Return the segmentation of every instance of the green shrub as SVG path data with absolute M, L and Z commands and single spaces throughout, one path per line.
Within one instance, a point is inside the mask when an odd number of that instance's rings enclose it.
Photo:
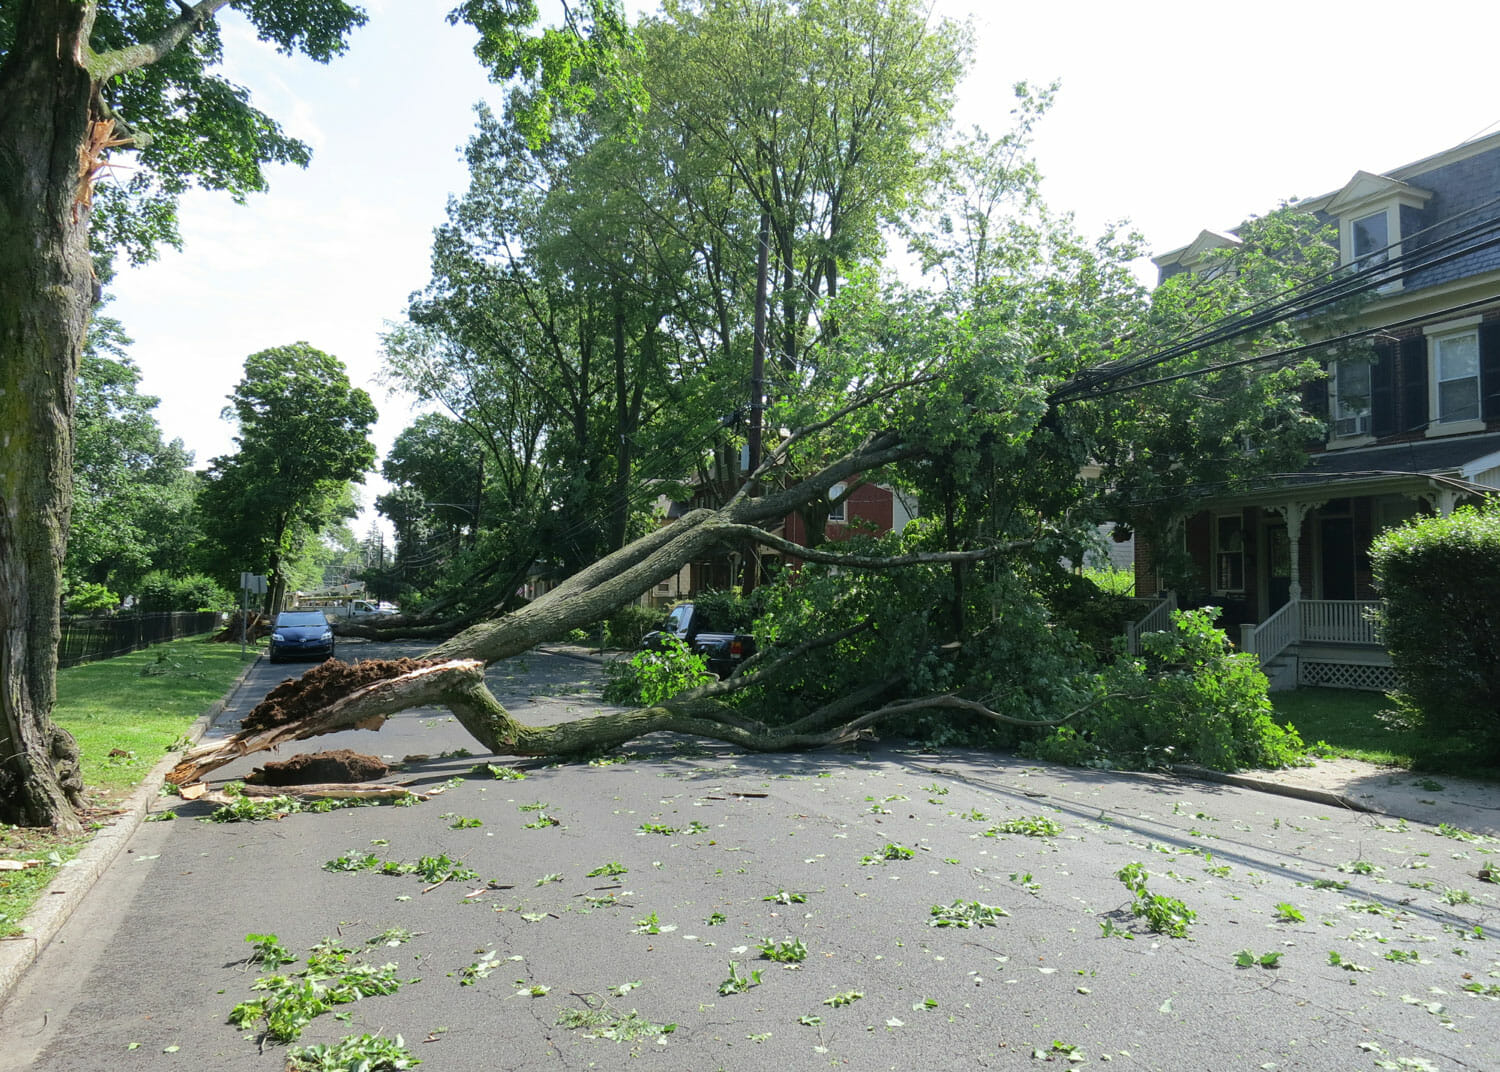
M 1071 763 L 1133 765 L 1191 761 L 1218 770 L 1285 766 L 1300 761 L 1304 746 L 1295 729 L 1275 724 L 1265 678 L 1254 655 L 1234 652 L 1222 630 L 1215 627 L 1216 607 L 1174 613 L 1172 630 L 1142 636 L 1143 657 L 1119 659 L 1097 676 L 1095 702 L 1084 712 L 1031 745 L 1029 750 L 1042 758 Z
M 206 575 L 196 574 L 174 577 L 162 571 L 152 571 L 139 582 L 137 593 L 139 609 L 146 612 L 213 610 L 223 611 L 235 609 L 234 597 Z
M 607 646 L 620 650 L 632 650 L 639 646 L 641 639 L 646 633 L 660 628 L 666 616 L 661 609 L 633 604 L 625 604 L 615 610 L 605 622 L 605 642 Z
M 687 690 L 714 680 L 714 676 L 707 671 L 704 656 L 690 652 L 685 644 L 673 636 L 662 639 L 664 650 L 638 652 L 629 659 L 606 663 L 605 670 L 607 681 L 603 694 L 606 702 L 630 706 L 652 706 Z
M 102 614 L 113 610 L 120 605 L 120 597 L 102 584 L 86 582 L 75 586 L 68 593 L 64 602 L 65 612 L 74 615 L 87 615 Z
M 1472 743 L 1473 758 L 1500 763 L 1500 507 L 1461 507 L 1448 517 L 1420 518 L 1381 534 L 1371 546 L 1374 582 L 1384 600 L 1377 620 L 1379 635 L 1390 651 L 1400 685 L 1394 696 L 1398 719 L 1422 730 L 1431 741 L 1460 736 Z

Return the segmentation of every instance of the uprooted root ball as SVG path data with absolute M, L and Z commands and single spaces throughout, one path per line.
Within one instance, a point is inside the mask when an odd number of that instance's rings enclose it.
M 314 714 L 326 706 L 367 685 L 394 678 L 436 664 L 432 661 L 404 658 L 391 660 L 366 660 L 353 664 L 331 659 L 309 670 L 299 678 L 286 680 L 268 693 L 265 699 L 242 719 L 242 732 L 264 730 L 292 723 Z
M 284 761 L 270 762 L 256 771 L 260 783 L 271 786 L 288 786 L 332 783 L 349 784 L 370 781 L 384 776 L 389 770 L 389 766 L 377 757 L 343 749 L 296 755 Z

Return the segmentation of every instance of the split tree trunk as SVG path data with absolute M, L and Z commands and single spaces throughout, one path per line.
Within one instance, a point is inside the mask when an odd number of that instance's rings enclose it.
M 88 136 L 93 86 L 81 62 L 86 5 L 73 0 L 38 0 L 20 5 L 15 41 L 0 69 L 0 821 L 75 830 L 83 800 L 75 741 L 50 721 L 55 692 L 62 567 L 71 507 L 72 425 L 76 378 L 94 290 L 88 243 Z

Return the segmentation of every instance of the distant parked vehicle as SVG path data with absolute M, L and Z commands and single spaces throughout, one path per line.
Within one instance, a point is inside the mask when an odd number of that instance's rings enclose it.
M 741 663 L 756 652 L 755 638 L 748 634 L 712 631 L 714 625 L 703 610 L 692 603 L 681 603 L 674 607 L 660 630 L 648 633 L 642 639 L 640 647 L 644 650 L 662 650 L 665 638 L 674 637 L 685 645 L 694 653 L 704 656 L 707 670 L 723 679 L 731 676 Z
M 300 657 L 333 658 L 335 653 L 334 633 L 323 611 L 285 611 L 278 614 L 273 625 L 269 645 L 269 659 L 273 664 L 287 658 Z
M 387 602 L 378 602 L 360 599 L 356 599 L 347 607 L 330 608 L 329 613 L 337 617 L 352 620 L 366 619 L 376 617 L 393 616 L 399 614 L 399 608 L 394 604 Z

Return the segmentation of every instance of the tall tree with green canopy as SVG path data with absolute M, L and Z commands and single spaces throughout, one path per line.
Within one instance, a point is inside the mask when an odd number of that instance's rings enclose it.
M 198 477 L 191 471 L 192 457 L 179 440 L 164 442 L 153 412 L 159 400 L 137 392 L 141 374 L 126 350 L 129 344 L 118 322 L 107 316 L 95 316 L 80 371 L 74 433 L 73 512 L 64 571 L 69 591 L 83 584 L 105 585 L 121 595 L 136 592 L 134 585 L 151 569 L 183 572 L 198 536 L 193 512 Z
M 199 501 L 205 526 L 224 558 L 220 573 L 227 580 L 237 565 L 268 575 L 267 609 L 273 611 L 282 605 L 290 569 L 298 554 L 330 524 L 355 515 L 349 484 L 361 481 L 377 455 L 367 436 L 378 415 L 366 391 L 352 387 L 340 361 L 303 342 L 255 353 L 246 359 L 244 377 L 233 391 L 224 416 L 238 424 L 238 453 L 213 459 Z
M 12 0 L 0 7 L 0 422 L 10 437 L 0 460 L 0 821 L 77 829 L 75 809 L 83 804 L 75 744 L 51 723 L 62 566 L 71 506 L 71 423 L 82 344 L 109 252 L 123 251 L 136 260 L 149 258 L 157 244 L 176 241 L 175 198 L 191 185 L 226 191 L 238 199 L 265 187 L 263 164 L 308 161 L 309 151 L 250 103 L 248 92 L 215 74 L 222 45 L 214 16 L 228 6 L 245 14 L 263 40 L 323 62 L 345 50 L 347 34 L 366 19 L 362 10 L 342 0 L 227 0 L 150 4 L 127 0 Z M 607 62 L 624 31 L 616 0 L 589 0 L 565 7 L 568 22 L 559 30 L 530 34 L 538 10 L 532 0 L 468 0 L 448 17 L 475 25 L 481 36 L 476 52 L 500 81 L 519 75 L 558 87 L 587 56 Z M 136 171 L 120 188 L 94 188 L 114 150 L 134 149 Z M 577 105 L 575 95 L 542 98 Z

